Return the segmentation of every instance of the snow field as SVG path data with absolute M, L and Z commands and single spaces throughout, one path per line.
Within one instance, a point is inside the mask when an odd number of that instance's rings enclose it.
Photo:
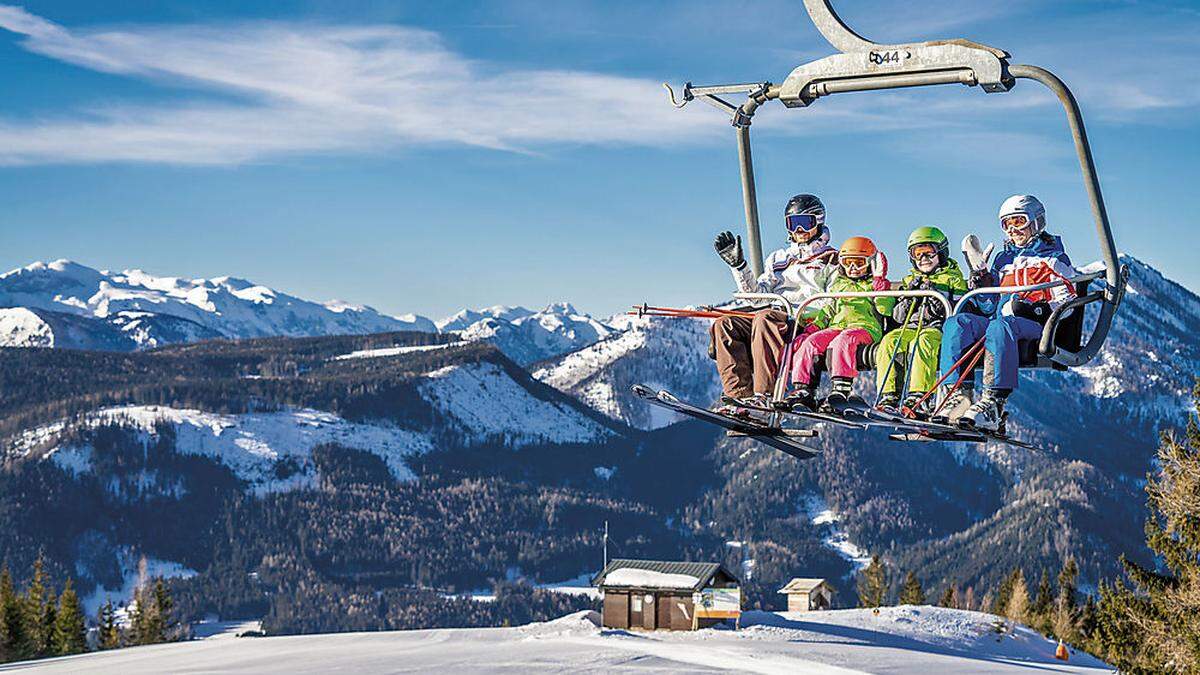
M 404 463 L 405 456 L 430 451 L 432 443 L 427 435 L 380 423 L 366 424 L 349 422 L 333 414 L 307 409 L 236 415 L 228 415 L 157 406 L 120 406 L 97 411 L 88 417 L 86 423 L 92 426 L 115 423 L 130 424 L 146 434 L 153 434 L 156 423 L 165 422 L 173 425 L 176 437 L 176 452 L 209 457 L 227 466 L 257 494 L 262 494 L 311 487 L 316 477 L 311 462 L 311 450 L 318 445 L 332 443 L 369 452 L 383 459 L 396 480 L 412 480 L 414 476 Z M 59 466 L 76 474 L 91 471 L 91 447 L 72 446 L 51 449 L 49 456 Z M 18 443 L 29 447 L 35 443 L 47 443 L 64 425 L 58 424 L 32 431 Z M 298 469 L 291 477 L 279 478 L 276 469 L 277 461 L 293 459 Z
M 877 615 L 866 609 L 803 613 L 746 612 L 739 632 L 724 627 L 692 632 L 639 632 L 601 629 L 597 612 L 581 611 L 556 620 L 512 628 L 452 629 L 209 640 L 110 651 L 23 664 L 34 673 L 120 672 L 124 675 L 166 672 L 353 673 L 418 672 L 640 672 L 851 673 L 918 673 L 922 675 L 990 673 L 1103 673 L 1112 669 L 1086 654 L 1075 653 L 1067 663 L 1054 659 L 1054 643 L 1023 627 L 999 634 L 994 628 L 995 616 L 923 605 L 882 608 Z
M 420 394 L 438 409 L 444 412 L 470 443 L 480 443 L 495 439 L 511 447 L 519 447 L 541 442 L 554 443 L 586 443 L 599 441 L 611 435 L 611 431 L 569 406 L 536 398 L 507 374 L 501 367 L 488 362 L 449 366 L 429 373 L 425 382 L 419 385 Z

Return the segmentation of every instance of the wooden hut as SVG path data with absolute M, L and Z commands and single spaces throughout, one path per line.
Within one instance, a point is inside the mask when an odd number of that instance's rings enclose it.
M 615 559 L 591 581 L 602 592 L 602 625 L 612 628 L 648 630 L 693 630 L 710 626 L 726 619 L 739 619 L 741 607 L 740 581 L 720 563 L 655 561 L 647 560 Z
M 815 578 L 794 578 L 777 592 L 787 595 L 788 603 L 787 608 L 789 612 L 804 612 L 830 609 L 832 605 L 832 598 L 835 590 L 825 579 Z

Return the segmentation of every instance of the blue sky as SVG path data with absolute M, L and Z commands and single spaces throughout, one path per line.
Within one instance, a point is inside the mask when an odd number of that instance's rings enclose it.
M 807 20 L 801 0 L 651 2 L 341 2 L 39 2 L 0 6 L 0 253 L 2 269 L 64 256 L 95 267 L 194 277 L 238 275 L 305 297 L 357 301 L 394 314 L 412 311 L 436 317 L 470 305 L 571 303 L 600 315 L 637 303 L 679 304 L 715 301 L 730 292 L 730 278 L 710 247 L 716 231 L 743 227 L 733 131 L 717 111 L 698 103 L 678 112 L 667 105 L 660 81 L 714 83 L 783 79 L 794 66 L 832 52 Z M 1011 192 L 1033 192 L 1046 202 L 1051 225 L 1080 263 L 1097 257 L 1088 208 L 1061 108 L 1029 82 L 997 96 L 959 87 L 833 96 L 799 112 L 772 103 L 759 114 L 753 129 L 765 245 L 782 244 L 781 208 L 789 195 L 807 190 L 825 198 L 835 239 L 866 233 L 903 265 L 903 240 L 914 226 L 937 223 L 956 240 L 971 230 L 995 238 L 995 208 Z M 1200 288 L 1195 243 L 1200 117 L 1200 14 L 1193 2 L 969 0 L 844 0 L 835 6 L 858 32 L 883 43 L 962 36 L 1009 50 L 1014 61 L 1045 65 L 1069 83 L 1082 103 L 1120 250 L 1141 257 L 1192 288 Z

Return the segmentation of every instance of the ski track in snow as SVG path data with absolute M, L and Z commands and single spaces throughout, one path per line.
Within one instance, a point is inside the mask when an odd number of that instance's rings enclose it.
M 495 364 L 484 362 L 475 364 L 450 366 L 431 372 L 419 387 L 422 396 L 454 421 L 468 442 L 475 443 L 497 440 L 512 448 L 541 442 L 556 443 L 586 443 L 599 441 L 612 435 L 611 431 L 577 411 L 560 403 L 538 399 Z
M 995 629 L 997 617 L 981 613 L 926 606 L 883 607 L 877 616 L 865 609 L 802 613 L 744 612 L 739 632 L 724 627 L 693 632 L 640 632 L 597 628 L 599 613 L 583 611 L 552 621 L 511 628 L 453 629 L 293 636 L 198 641 L 101 652 L 20 664 L 39 673 L 119 672 L 125 675 L 178 671 L 182 664 L 197 672 L 314 673 L 332 672 L 379 673 L 400 669 L 424 672 L 642 672 L 853 673 L 918 673 L 925 675 L 1012 672 L 1091 673 L 1112 672 L 1110 667 L 1084 653 L 1074 653 L 1068 663 L 1054 660 L 1055 643 L 1021 625 L 999 634 Z
M 397 480 L 412 480 L 414 476 L 404 463 L 405 456 L 430 451 L 432 444 L 428 436 L 384 423 L 366 424 L 349 422 L 334 414 L 306 409 L 232 415 L 156 406 L 121 406 L 101 410 L 89 415 L 86 424 L 93 426 L 126 422 L 149 436 L 160 421 L 173 424 L 176 436 L 176 452 L 209 457 L 230 468 L 240 478 L 248 482 L 255 493 L 264 494 L 313 486 L 315 475 L 310 461 L 312 449 L 318 445 L 333 443 L 370 452 L 382 458 Z M 75 474 L 91 471 L 92 449 L 89 445 L 52 448 L 48 455 L 57 465 Z M 65 426 L 60 423 L 26 432 L 16 443 L 16 455 L 28 454 L 35 446 L 49 443 Z M 277 461 L 293 459 L 301 469 L 285 479 L 276 474 Z

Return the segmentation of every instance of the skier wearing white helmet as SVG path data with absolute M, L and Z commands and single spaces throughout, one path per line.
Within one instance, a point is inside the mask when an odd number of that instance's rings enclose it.
M 999 223 L 1005 235 L 1004 248 L 988 266 L 994 245 L 981 250 L 978 238 L 972 234 L 963 240 L 963 251 L 971 268 L 970 287 L 1005 286 L 1009 287 L 1033 285 L 1055 281 L 1062 282 L 1049 288 L 1019 293 L 982 296 L 975 299 L 976 314 L 961 313 L 949 318 L 944 327 L 940 361 L 943 374 L 953 368 L 970 348 L 982 338 L 986 352 L 983 360 L 984 388 L 981 396 L 973 402 L 974 372 L 966 372 L 960 386 L 951 393 L 943 405 L 947 419 L 965 427 L 997 432 L 1003 425 L 1005 400 L 1018 383 L 1019 341 L 1040 339 L 1044 325 L 1056 308 L 1075 296 L 1075 288 L 1068 280 L 1077 274 L 1058 237 L 1047 233 L 1045 208 L 1033 195 L 1014 195 L 1003 202 L 998 213 Z
M 779 293 L 793 303 L 798 303 L 816 293 L 825 291 L 837 273 L 837 250 L 829 246 L 830 233 L 825 224 L 825 207 L 818 197 L 808 194 L 798 194 L 791 198 L 785 208 L 784 219 L 789 238 L 788 246 L 773 252 L 767 257 L 765 271 L 755 279 L 744 258 L 740 238 L 727 231 L 719 234 L 714 243 L 717 253 L 730 267 L 739 292 Z M 715 321 L 712 328 L 712 346 L 725 397 L 764 406 L 774 385 L 782 352 L 788 339 L 790 325 L 788 314 L 779 310 L 763 309 L 752 318 L 726 316 Z M 720 413 L 743 416 L 746 412 L 737 406 L 721 405 L 716 410 Z M 818 301 L 809 306 L 808 311 L 814 316 L 825 303 Z

